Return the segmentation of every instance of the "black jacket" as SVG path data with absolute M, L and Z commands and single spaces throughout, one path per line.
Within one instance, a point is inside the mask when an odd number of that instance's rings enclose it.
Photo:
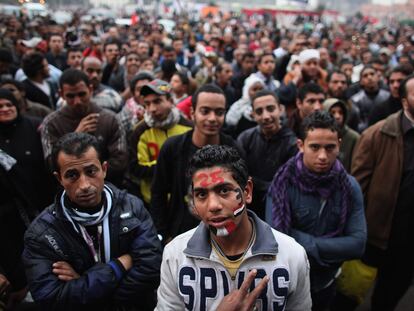
M 253 179 L 253 199 L 252 204 L 248 207 L 264 220 L 265 212 L 265 195 L 276 171 L 291 157 L 297 153 L 296 137 L 292 130 L 285 126 L 280 129 L 279 132 L 270 139 L 266 139 L 262 133 L 258 125 L 241 133 L 238 138 L 237 142 L 244 151 L 248 167 L 249 174 Z
M 117 258 L 127 253 L 133 257 L 133 268 L 123 274 L 121 278 L 117 277 L 110 264 L 100 263 L 95 263 L 86 243 L 81 236 L 73 228 L 71 224 L 65 217 L 59 199 L 40 214 L 30 226 L 25 235 L 25 248 L 23 256 L 30 291 L 35 301 L 39 303 L 43 310 L 145 310 L 153 310 L 155 303 L 153 292 L 158 287 L 161 259 L 161 246 L 150 216 L 139 199 L 110 185 L 113 192 L 113 205 L 110 213 L 111 249 L 111 258 Z M 81 277 L 68 282 L 60 281 L 52 271 L 52 264 L 58 261 L 67 261 Z
M 43 105 L 52 109 L 55 109 L 56 103 L 58 99 L 58 91 L 57 87 L 53 84 L 46 80 L 46 81 L 49 85 L 50 89 L 50 97 L 46 94 L 39 88 L 28 79 L 26 79 L 22 82 L 24 85 L 26 94 L 26 98 L 30 100 L 31 101 L 39 103 Z
M 158 231 L 164 238 L 173 237 L 197 226 L 200 221 L 191 214 L 187 205 L 187 196 L 190 184 L 190 178 L 186 176 L 188 163 L 191 158 L 198 149 L 192 142 L 192 137 L 193 131 L 192 130 L 183 134 L 172 137 L 166 140 L 161 149 L 158 157 L 151 189 L 151 213 Z M 229 136 L 222 134 L 220 136 L 220 144 L 237 147 L 236 142 Z

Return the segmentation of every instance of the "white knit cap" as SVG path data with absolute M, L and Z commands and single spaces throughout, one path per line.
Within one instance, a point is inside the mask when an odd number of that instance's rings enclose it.
M 320 54 L 318 50 L 314 49 L 305 49 L 307 50 L 303 50 L 299 55 L 299 60 L 300 64 L 304 64 L 305 63 L 311 59 L 315 59 L 319 60 L 320 58 Z

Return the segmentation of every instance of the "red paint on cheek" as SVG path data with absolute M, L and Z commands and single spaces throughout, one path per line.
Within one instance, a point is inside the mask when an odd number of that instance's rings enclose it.
M 236 224 L 232 221 L 229 221 L 225 226 L 225 227 L 229 234 L 233 232 L 233 230 L 234 232 L 236 228 Z

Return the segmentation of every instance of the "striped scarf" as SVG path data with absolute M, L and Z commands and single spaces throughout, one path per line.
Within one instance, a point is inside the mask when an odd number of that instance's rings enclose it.
M 95 262 L 102 262 L 100 252 L 96 252 L 93 242 L 85 227 L 90 226 L 94 226 L 103 223 L 103 228 L 98 226 L 98 232 L 101 230 L 103 234 L 104 245 L 105 263 L 110 262 L 110 241 L 109 218 L 108 216 L 112 207 L 112 198 L 113 194 L 111 189 L 105 185 L 103 191 L 106 199 L 100 211 L 94 214 L 90 214 L 77 211 L 72 208 L 66 207 L 64 201 L 66 190 L 62 194 L 60 200 L 65 217 L 70 221 L 75 231 L 80 234 L 87 244 L 94 258 Z
M 326 233 L 323 237 L 333 237 L 342 234 L 348 214 L 352 205 L 352 189 L 346 172 L 339 160 L 335 161 L 330 171 L 325 174 L 315 174 L 305 167 L 303 160 L 303 153 L 299 153 L 293 157 L 279 169 L 274 178 L 268 192 L 272 200 L 272 221 L 273 227 L 282 232 L 288 233 L 291 227 L 291 209 L 288 192 L 288 187 L 298 187 L 300 191 L 306 194 L 318 195 L 323 199 L 327 200 L 326 208 L 333 208 L 334 194 L 337 190 L 341 192 L 341 209 L 339 225 L 335 231 Z

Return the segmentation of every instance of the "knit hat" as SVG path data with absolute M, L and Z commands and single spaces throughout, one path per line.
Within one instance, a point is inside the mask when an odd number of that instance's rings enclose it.
M 299 60 L 300 64 L 304 64 L 305 63 L 311 59 L 315 59 L 319 60 L 320 58 L 320 54 L 318 50 L 314 49 L 305 49 L 307 50 L 303 50 L 299 55 Z

